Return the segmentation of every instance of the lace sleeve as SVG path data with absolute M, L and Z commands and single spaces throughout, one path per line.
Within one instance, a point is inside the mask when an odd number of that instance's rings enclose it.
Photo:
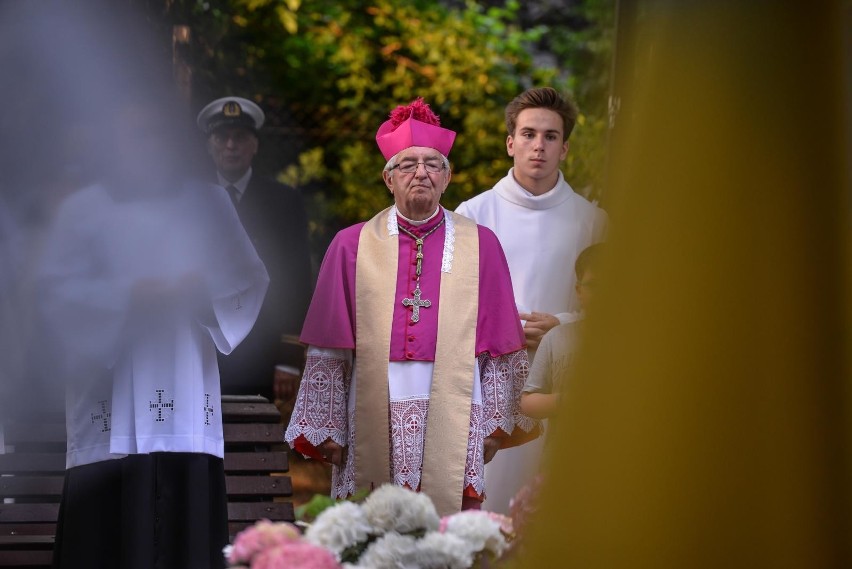
M 478 356 L 482 393 L 483 415 L 486 435 L 502 434 L 518 440 L 505 446 L 510 446 L 533 439 L 540 434 L 540 422 L 521 413 L 519 403 L 521 394 L 529 372 L 529 363 L 526 350 L 518 351 L 492 358 L 487 352 Z
M 290 422 L 284 437 L 288 444 L 304 453 L 297 442 L 305 442 L 314 447 L 330 439 L 343 447 L 348 444 L 348 430 L 347 405 L 352 366 L 352 350 L 316 348 L 311 345 L 308 349 L 305 369 Z

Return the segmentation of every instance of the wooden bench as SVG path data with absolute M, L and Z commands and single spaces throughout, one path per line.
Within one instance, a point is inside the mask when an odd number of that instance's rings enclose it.
M 41 423 L 12 423 L 4 426 L 6 453 L 0 455 L 0 517 L 0 567 L 50 567 L 64 476 L 66 444 L 64 418 L 55 417 L 41 417 Z M 278 521 L 294 521 L 293 504 L 279 499 L 292 495 L 291 479 L 281 474 L 288 471 L 288 458 L 278 409 L 261 396 L 223 396 L 222 403 L 225 444 L 225 465 L 228 500 L 229 531 L 232 537 L 242 529 L 262 518 Z

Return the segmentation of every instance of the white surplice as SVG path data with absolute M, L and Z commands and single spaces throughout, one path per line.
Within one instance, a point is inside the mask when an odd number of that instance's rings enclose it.
M 507 257 L 519 312 L 543 312 L 555 315 L 563 324 L 575 320 L 579 308 L 576 301 L 574 263 L 580 252 L 588 246 L 603 240 L 607 223 L 607 213 L 572 190 L 560 171 L 556 187 L 537 197 L 521 187 L 514 178 L 513 169 L 493 187 L 458 206 L 456 212 L 466 216 L 495 232 Z
M 116 198 L 100 184 L 76 192 L 62 205 L 49 236 L 39 275 L 45 317 L 64 348 L 68 442 L 67 464 L 68 468 L 132 454 L 160 451 L 205 453 L 223 458 L 224 452 L 216 349 L 228 354 L 252 329 L 268 285 L 268 275 L 245 232 L 224 189 L 215 186 L 189 184 L 181 190 L 131 200 Z M 190 296 L 153 295 L 142 305 L 133 302 L 133 288 L 147 281 L 169 288 L 193 275 L 197 284 Z
M 497 236 L 505 252 L 510 270 L 515 297 L 519 312 L 542 312 L 555 315 L 562 324 L 579 319 L 579 307 L 576 301 L 574 264 L 579 253 L 587 247 L 603 240 L 608 220 L 607 213 L 572 190 L 560 171 L 555 187 L 540 196 L 533 195 L 517 183 L 511 170 L 492 188 L 461 204 L 456 211 L 491 229 Z M 524 445 L 500 451 L 485 469 L 487 496 L 483 509 L 508 514 L 510 500 L 537 469 L 544 441 L 543 437 Z M 534 357 L 534 351 L 530 351 L 530 362 Z

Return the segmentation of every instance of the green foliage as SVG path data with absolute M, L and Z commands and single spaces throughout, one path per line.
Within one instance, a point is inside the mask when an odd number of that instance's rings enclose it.
M 604 183 L 605 161 L 609 130 L 608 97 L 610 90 L 615 38 L 615 0 L 585 0 L 571 4 L 570 15 L 578 23 L 571 27 L 551 27 L 547 36 L 548 50 L 556 56 L 567 75 L 567 88 L 573 95 L 581 111 L 581 115 L 571 139 L 570 153 L 562 169 L 575 190 L 593 199 L 599 199 Z
M 295 517 L 298 521 L 309 523 L 316 519 L 322 511 L 338 503 L 335 499 L 327 495 L 319 494 L 315 494 L 309 501 L 299 506 L 295 510 Z
M 196 92 L 206 98 L 230 92 L 253 98 L 278 115 L 291 117 L 299 125 L 301 156 L 281 173 L 281 178 L 293 184 L 315 183 L 321 189 L 312 193 L 313 211 L 322 216 L 314 227 L 317 231 L 369 218 L 392 201 L 380 177 L 384 162 L 374 142 L 375 132 L 392 108 L 421 95 L 441 118 L 443 125 L 458 132 L 451 158 L 454 176 L 443 202 L 448 208 L 492 186 L 512 164 L 505 151 L 504 106 L 515 96 L 531 85 L 550 85 L 591 98 L 606 87 L 596 83 L 587 89 L 583 76 L 534 64 L 529 50 L 548 30 L 542 27 L 522 30 L 517 23 L 518 1 L 509 1 L 502 7 L 485 8 L 470 0 L 461 8 L 449 8 L 433 1 L 413 0 L 330 1 L 326 0 L 173 0 L 170 16 L 174 21 L 192 26 Z M 577 189 L 595 183 L 603 152 L 604 116 L 596 105 L 578 126 L 566 166 L 568 178 Z M 586 42 L 597 55 L 611 48 L 611 39 L 604 38 L 595 46 L 591 29 L 580 38 L 556 42 L 567 64 L 582 65 L 566 56 L 578 42 Z M 586 0 L 604 12 L 605 0 Z
M 313 522 L 323 511 L 333 506 L 341 501 L 324 494 L 315 494 L 309 501 L 297 507 L 294 512 L 296 520 L 309 524 Z M 357 503 L 362 502 L 368 496 L 370 491 L 367 489 L 361 489 L 345 500 Z

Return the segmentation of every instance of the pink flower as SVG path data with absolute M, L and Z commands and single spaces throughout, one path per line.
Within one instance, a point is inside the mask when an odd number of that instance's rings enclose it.
M 262 520 L 239 533 L 235 539 L 234 543 L 227 556 L 229 564 L 252 562 L 253 557 L 265 549 L 301 539 L 299 530 L 294 525 L 287 523 L 273 523 L 268 520 Z
M 521 534 L 536 512 L 540 492 L 545 480 L 542 475 L 538 474 L 528 483 L 524 485 L 510 501 L 510 514 L 513 520 L 515 529 Z
M 273 547 L 268 548 L 257 555 L 251 563 L 251 569 L 341 569 L 341 566 L 330 551 L 304 541 L 290 541 Z

